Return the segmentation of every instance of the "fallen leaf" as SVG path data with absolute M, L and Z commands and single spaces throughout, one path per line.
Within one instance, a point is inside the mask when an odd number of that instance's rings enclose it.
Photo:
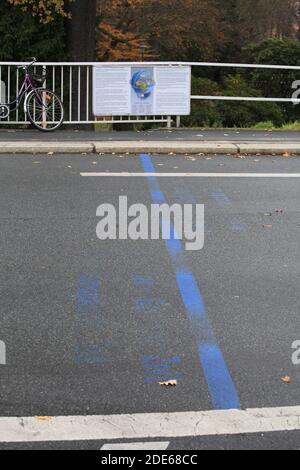
M 282 379 L 282 383 L 283 382 L 287 384 L 290 384 L 291 382 L 291 378 L 288 376 L 284 376 L 286 377 L 282 377 L 281 381 Z
M 52 417 L 46 416 L 35 416 L 34 419 L 42 421 L 48 421 L 52 420 Z
M 290 157 L 290 153 L 286 152 L 281 156 L 286 157 Z
M 48 154 L 49 156 L 54 155 L 54 152 L 48 152 Z
M 268 228 L 269 229 L 273 227 L 273 225 L 265 224 L 264 223 L 263 228 Z
M 170 381 L 160 382 L 159 381 L 159 385 L 167 387 L 172 387 L 177 386 L 177 380 L 168 380 Z

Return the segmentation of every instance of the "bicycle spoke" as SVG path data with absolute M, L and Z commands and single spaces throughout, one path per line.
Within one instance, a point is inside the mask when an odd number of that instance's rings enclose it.
M 52 130 L 60 126 L 62 122 L 63 118 L 63 109 L 62 105 L 60 101 L 52 92 L 48 91 L 40 90 L 36 90 L 37 94 L 33 94 L 29 99 L 27 106 L 27 111 L 30 117 L 30 119 L 39 129 L 44 130 Z

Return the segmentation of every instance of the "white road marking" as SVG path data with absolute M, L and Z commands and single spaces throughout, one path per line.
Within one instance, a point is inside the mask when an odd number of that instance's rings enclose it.
M 171 442 L 162 441 L 164 442 L 140 442 L 122 443 L 106 444 L 102 446 L 101 450 L 109 450 L 113 451 L 120 450 L 146 450 L 144 451 L 151 450 L 166 450 Z
M 109 440 L 165 438 L 188 437 L 258 433 L 300 430 L 300 406 L 294 407 L 252 409 L 244 410 L 233 410 L 197 412 L 160 413 L 121 415 L 86 416 L 64 416 L 39 419 L 35 417 L 0 417 L 0 442 L 39 442 L 48 441 Z
M 145 173 L 141 172 L 137 173 L 125 172 L 105 172 L 87 173 L 83 172 L 79 174 L 84 177 L 150 177 L 162 178 L 171 177 L 187 177 L 210 178 L 300 178 L 300 173 L 187 173 L 189 172 L 181 173 Z

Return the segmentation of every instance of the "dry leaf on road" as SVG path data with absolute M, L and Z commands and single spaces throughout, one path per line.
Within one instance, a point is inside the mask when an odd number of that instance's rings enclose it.
M 172 387 L 177 386 L 177 380 L 168 380 L 170 381 L 159 382 L 159 385 L 167 387 Z

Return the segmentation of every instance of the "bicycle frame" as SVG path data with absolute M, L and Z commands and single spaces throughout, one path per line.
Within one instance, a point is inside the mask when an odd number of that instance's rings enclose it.
M 30 92 L 36 92 L 36 88 L 33 84 L 30 77 L 30 74 L 26 70 L 23 83 L 21 87 L 18 95 L 15 100 L 12 101 L 8 103 L 0 103 L 0 106 L 5 106 L 8 108 L 9 112 L 10 113 L 14 111 L 18 108 L 19 108 L 21 102 L 24 96 L 27 95 L 24 102 L 24 111 L 26 114 L 26 108 L 27 96 L 28 98 Z M 41 100 L 38 94 L 39 93 L 35 93 L 38 101 L 41 106 L 46 107 L 44 103 Z

